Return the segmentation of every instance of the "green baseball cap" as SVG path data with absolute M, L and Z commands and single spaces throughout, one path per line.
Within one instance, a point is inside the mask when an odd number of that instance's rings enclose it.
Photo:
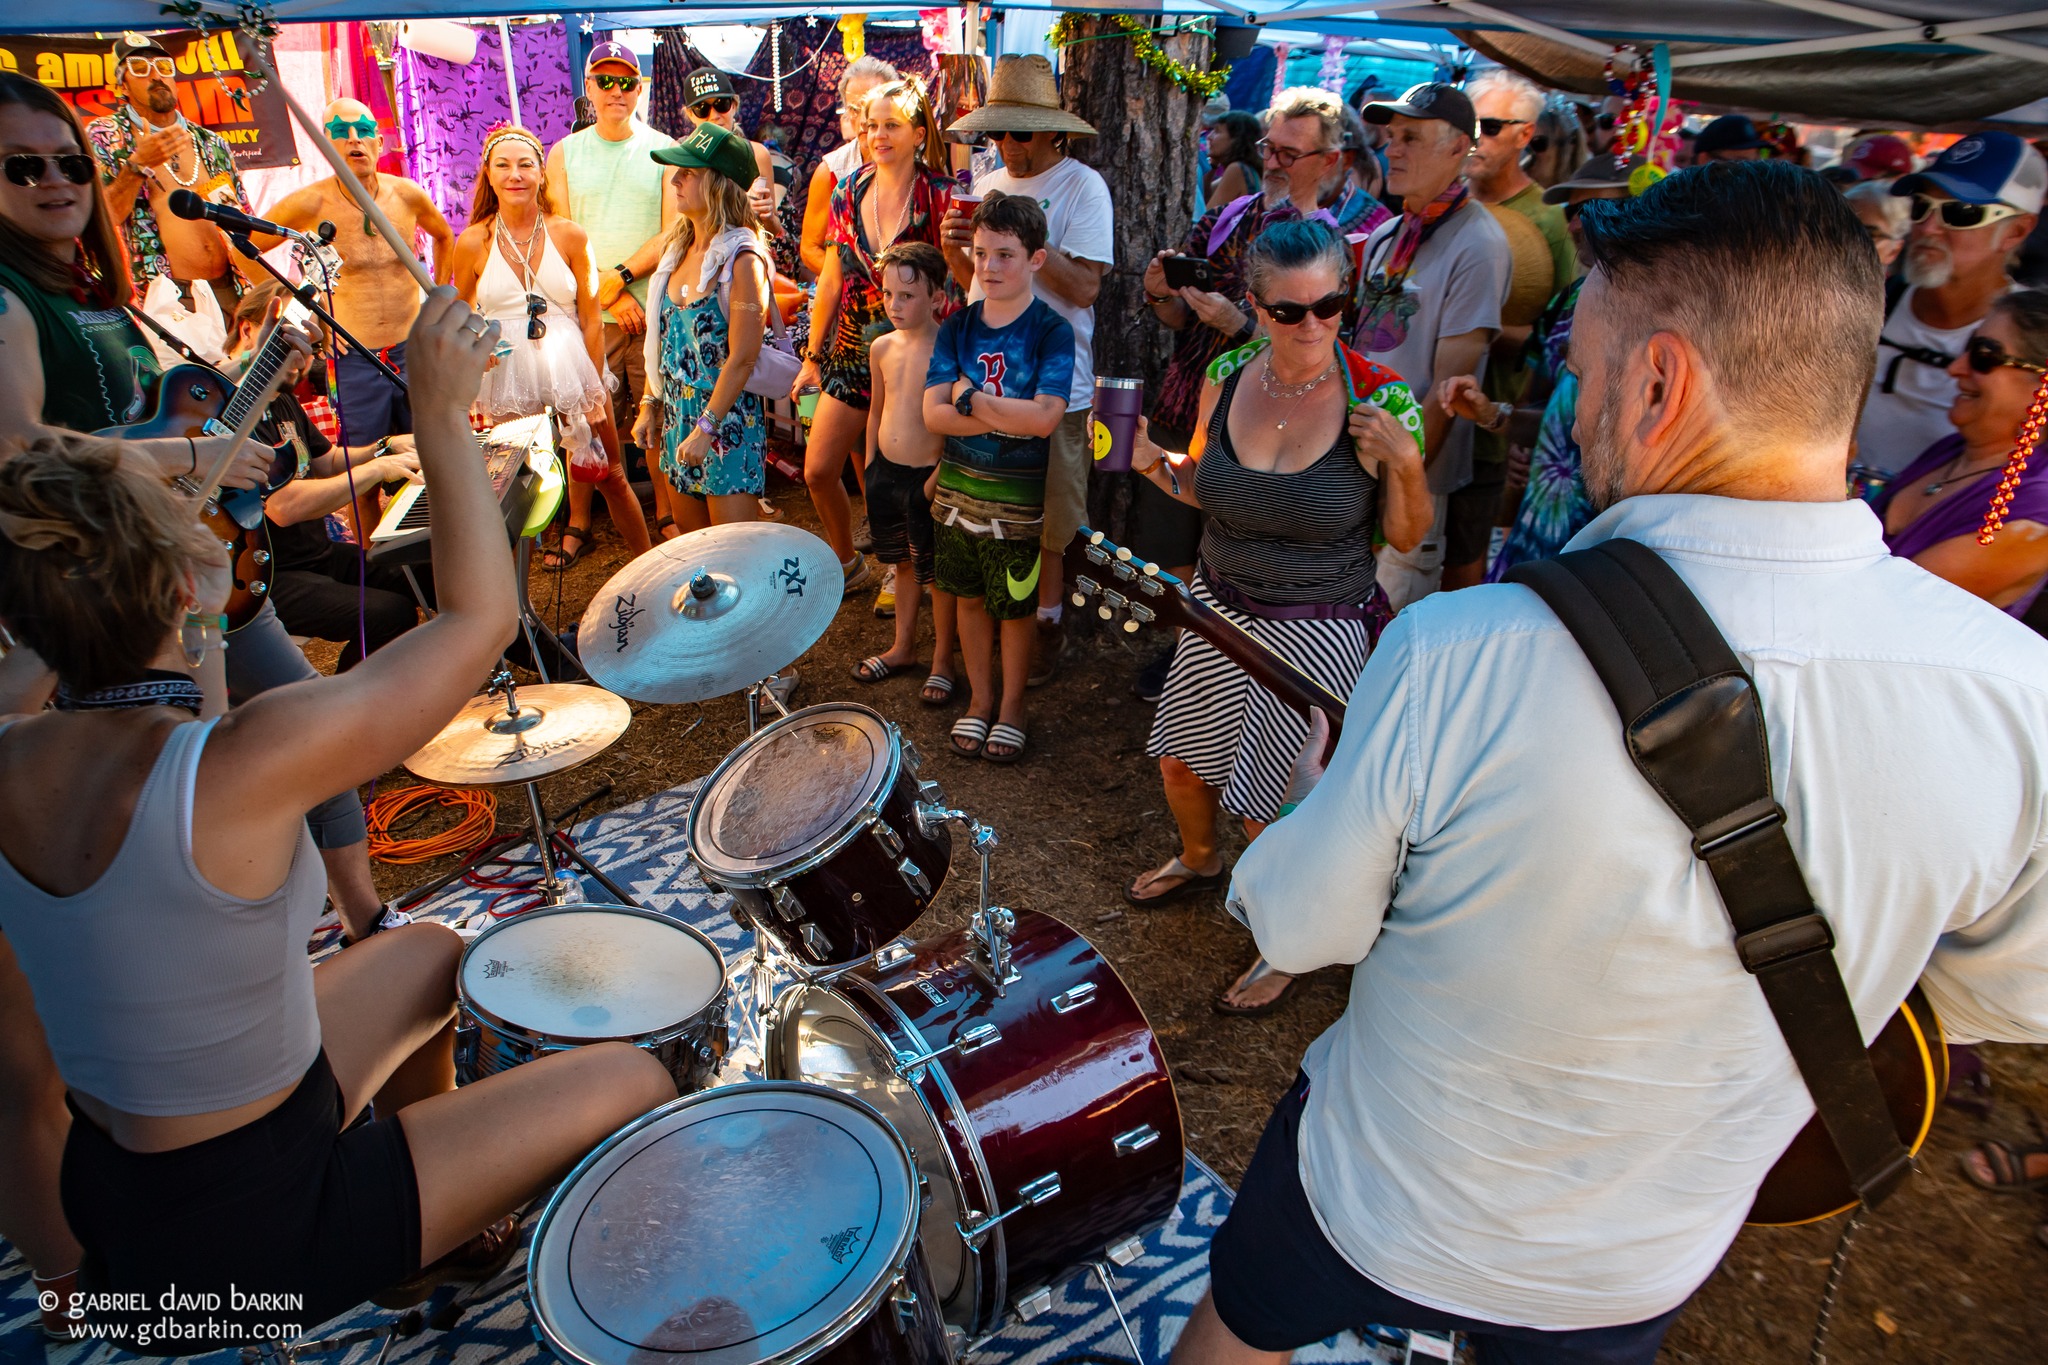
M 651 152 L 652 159 L 666 165 L 708 169 L 720 174 L 744 189 L 749 188 L 760 175 L 751 144 L 746 137 L 707 120 L 698 124 L 687 137 L 669 147 Z

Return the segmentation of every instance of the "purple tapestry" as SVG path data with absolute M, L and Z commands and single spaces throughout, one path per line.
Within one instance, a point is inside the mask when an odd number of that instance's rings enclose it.
M 403 48 L 398 49 L 396 85 L 410 177 L 421 184 L 458 234 L 466 227 L 484 138 L 490 128 L 510 120 L 510 98 L 505 77 L 502 48 L 494 28 L 480 30 L 475 59 L 465 67 Z M 512 27 L 511 34 L 523 124 L 549 146 L 571 131 L 574 111 L 564 24 L 559 22 Z

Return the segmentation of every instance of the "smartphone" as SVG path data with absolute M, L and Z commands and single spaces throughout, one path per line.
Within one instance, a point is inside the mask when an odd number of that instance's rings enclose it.
M 1213 291 L 1215 283 L 1215 273 L 1209 261 L 1203 258 L 1180 255 L 1166 257 L 1163 264 L 1165 279 L 1169 288 L 1175 290 L 1191 287 L 1206 291 Z

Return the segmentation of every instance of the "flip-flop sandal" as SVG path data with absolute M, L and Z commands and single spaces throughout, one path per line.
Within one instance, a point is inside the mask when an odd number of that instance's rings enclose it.
M 876 684 L 914 667 L 914 664 L 894 665 L 889 663 L 880 656 L 870 656 L 853 667 L 852 674 L 859 681 L 865 684 Z
M 976 758 L 981 756 L 991 728 L 989 720 L 968 716 L 956 721 L 950 732 L 950 747 L 956 755 L 966 758 Z
M 1964 1176 L 1980 1188 L 1999 1193 L 2022 1193 L 2048 1187 L 2048 1175 L 2029 1178 L 2026 1174 L 2028 1158 L 2048 1155 L 2048 1147 L 2019 1148 L 1999 1140 L 1994 1139 L 1981 1142 L 1972 1150 L 1983 1155 L 1993 1177 L 1990 1181 L 1983 1180 L 1970 1165 L 1968 1152 L 1958 1159 Z
M 1124 889 L 1124 897 L 1129 904 L 1143 908 L 1168 904 L 1189 895 L 1216 888 L 1225 884 L 1229 869 L 1227 864 L 1219 868 L 1218 873 L 1205 875 L 1194 872 L 1176 854 L 1159 874 L 1168 877 L 1180 877 L 1184 879 L 1167 890 L 1148 896 L 1137 895 L 1138 878 L 1133 878 Z
M 1001 764 L 1017 763 L 1024 755 L 1027 743 L 1027 732 L 1020 727 L 1006 723 L 998 723 L 991 728 L 980 757 L 987 762 Z M 1010 749 L 1007 754 L 996 754 L 989 748 L 993 745 L 1001 745 Z
M 956 689 L 955 679 L 934 673 L 929 676 L 920 689 L 920 699 L 926 705 L 936 707 L 945 705 L 952 700 Z
M 1298 978 L 1280 972 L 1260 956 L 1232 989 L 1241 989 L 1273 976 L 1287 976 L 1287 983 L 1278 995 L 1263 1004 L 1247 1006 L 1233 1004 L 1225 997 L 1219 997 L 1211 1003 L 1214 1011 L 1220 1014 L 1244 1017 L 1253 1017 L 1267 1014 L 1275 1010 L 1287 1001 Z
M 590 549 L 593 538 L 589 528 L 570 525 L 565 528 L 556 546 L 543 552 L 543 567 L 549 571 L 558 573 L 574 566 Z M 576 537 L 578 542 L 575 550 L 571 552 L 561 548 L 570 536 Z

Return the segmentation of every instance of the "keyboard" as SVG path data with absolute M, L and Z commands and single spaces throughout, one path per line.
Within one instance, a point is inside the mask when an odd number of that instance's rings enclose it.
M 480 434 L 478 439 L 509 535 L 516 539 L 524 526 L 538 479 L 537 458 L 557 451 L 550 415 L 543 414 L 502 423 Z M 372 565 L 424 564 L 430 561 L 431 489 L 427 484 L 409 484 L 392 499 L 370 536 L 368 559 Z

